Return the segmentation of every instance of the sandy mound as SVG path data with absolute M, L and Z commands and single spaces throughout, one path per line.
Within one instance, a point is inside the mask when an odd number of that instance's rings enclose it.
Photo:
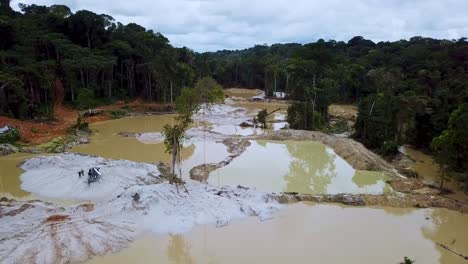
M 42 197 L 61 199 L 89 200 L 98 201 L 107 200 L 111 199 L 131 186 L 141 184 L 148 184 L 161 182 L 160 175 L 156 165 L 146 164 L 123 160 L 109 160 L 98 157 L 69 153 L 50 156 L 33 158 L 25 161 L 20 167 L 26 171 L 21 176 L 22 183 L 21 188 Z M 97 182 L 88 185 L 87 180 L 88 179 L 87 172 L 91 167 L 99 167 L 102 174 L 101 179 Z M 79 178 L 78 173 L 81 169 L 85 172 L 85 176 Z

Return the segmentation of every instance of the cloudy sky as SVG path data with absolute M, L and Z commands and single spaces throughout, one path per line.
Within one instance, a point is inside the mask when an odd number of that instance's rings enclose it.
M 468 36 L 468 0 L 263 0 L 95 0 L 12 0 L 12 7 L 17 8 L 18 3 L 50 5 L 55 4 L 65 4 L 74 11 L 85 9 L 98 13 L 108 14 L 124 24 L 134 22 L 167 36 L 174 46 L 186 46 L 198 51 L 211 51 L 221 49 L 242 49 L 258 44 L 267 44 L 291 42 L 308 43 L 321 38 L 347 41 L 358 34 L 374 41 L 406 39 L 417 35 L 437 38 L 456 39 Z

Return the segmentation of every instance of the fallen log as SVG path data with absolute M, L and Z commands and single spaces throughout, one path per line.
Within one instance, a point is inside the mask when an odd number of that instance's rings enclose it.
M 456 251 L 452 249 L 447 246 L 440 243 L 435 243 L 439 246 L 444 249 L 448 251 L 465 259 L 466 260 L 468 260 L 468 256 L 463 255 L 463 254 Z

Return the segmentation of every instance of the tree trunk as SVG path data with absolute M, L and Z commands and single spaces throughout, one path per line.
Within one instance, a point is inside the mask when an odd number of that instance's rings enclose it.
M 172 174 L 175 175 L 175 168 L 177 153 L 177 147 L 175 142 L 175 138 L 174 137 L 174 142 L 172 148 Z
M 312 116 L 312 130 L 315 130 L 315 97 L 314 95 L 314 100 L 312 102 L 313 115 Z
M 464 193 L 467 194 L 468 194 L 468 176 L 465 175 L 464 186 Z
M 305 103 L 304 110 L 304 130 L 307 130 L 307 116 L 308 104 L 308 100 L 307 98 Z
M 151 103 L 152 99 L 152 91 L 151 76 L 151 72 L 149 72 L 148 77 L 148 86 L 149 100 Z
M 377 97 L 376 97 L 373 102 L 369 113 L 369 118 L 372 114 L 373 110 Z
M 86 70 L 86 86 L 89 90 L 89 70 L 90 69 Z
M 170 85 L 170 99 L 172 105 L 173 103 L 173 83 L 171 80 Z
M 88 47 L 90 50 L 91 48 L 90 33 L 88 29 L 87 33 L 87 37 Z
M 111 98 L 112 96 L 112 83 L 113 69 L 113 65 L 112 68 L 110 72 L 109 71 L 108 82 L 108 97 Z
M 439 188 L 440 189 L 442 190 L 443 188 L 445 177 L 445 168 L 443 168 L 441 172 L 441 180 Z M 442 166 L 444 166 L 443 164 Z
M 81 68 L 80 70 L 81 82 L 81 86 L 84 88 L 85 87 L 84 78 L 83 70 Z
M 277 74 L 275 71 L 274 76 L 274 87 L 275 95 L 276 97 L 277 87 Z

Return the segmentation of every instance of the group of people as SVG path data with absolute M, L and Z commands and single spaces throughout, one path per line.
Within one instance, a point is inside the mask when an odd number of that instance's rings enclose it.
M 89 186 L 92 183 L 96 182 L 100 180 L 101 176 L 100 168 L 96 167 L 93 167 L 88 170 L 88 177 L 87 182 Z M 80 170 L 78 173 L 79 178 L 83 177 L 85 173 L 84 174 L 84 170 Z

